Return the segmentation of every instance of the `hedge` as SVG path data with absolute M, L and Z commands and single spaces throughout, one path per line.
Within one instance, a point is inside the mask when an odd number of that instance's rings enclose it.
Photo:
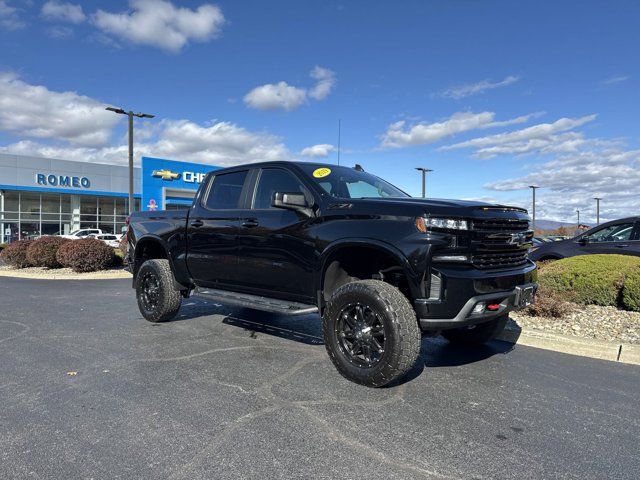
M 622 304 L 625 309 L 633 311 L 640 311 L 640 269 L 637 269 L 626 276 L 626 277 L 622 292 Z
M 72 241 L 63 237 L 53 236 L 44 236 L 30 243 L 27 250 L 27 260 L 31 266 L 50 268 L 60 268 L 61 264 L 57 261 L 56 256 L 59 248 L 62 244 Z
M 640 311 L 640 298 L 637 285 L 640 281 L 640 257 L 617 255 L 606 255 L 602 254 L 571 257 L 542 265 L 539 272 L 539 279 L 540 285 L 551 290 L 576 303 L 620 307 Z M 625 295 L 625 284 L 628 278 L 630 282 Z
M 27 253 L 28 247 L 34 242 L 31 240 L 19 240 L 11 243 L 0 252 L 0 258 L 9 265 L 15 268 L 25 268 L 31 266 L 27 258 Z
M 75 240 L 64 244 L 59 248 L 56 259 L 62 265 L 70 268 L 76 272 L 89 272 L 106 269 L 113 265 L 114 261 L 114 249 L 101 240 L 90 238 Z

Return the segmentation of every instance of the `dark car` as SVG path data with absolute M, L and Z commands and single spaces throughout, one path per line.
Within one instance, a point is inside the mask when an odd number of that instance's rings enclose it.
M 609 222 L 593 228 L 573 238 L 555 242 L 545 243 L 531 250 L 530 258 L 535 261 L 555 260 L 579 255 L 598 254 L 619 254 L 640 256 L 640 217 L 630 217 Z
M 224 303 L 292 315 L 321 313 L 326 349 L 342 376 L 368 386 L 385 386 L 409 371 L 417 360 L 421 346 L 421 331 L 433 335 L 440 331 L 452 343 L 475 346 L 492 340 L 505 328 L 509 311 L 530 305 L 536 289 L 536 265 L 527 258 L 532 236 L 527 211 L 520 208 L 463 201 L 413 198 L 387 182 L 362 170 L 326 164 L 271 162 L 216 170 L 205 177 L 189 210 L 138 212 L 129 217 L 128 255 L 141 314 L 150 322 L 165 321 L 175 317 L 182 299 L 193 294 Z

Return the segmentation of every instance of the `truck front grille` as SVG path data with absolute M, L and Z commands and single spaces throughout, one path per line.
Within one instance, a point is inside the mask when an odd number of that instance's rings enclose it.
M 527 262 L 527 253 L 533 237 L 533 233 L 529 228 L 529 222 L 525 219 L 486 218 L 472 220 L 471 237 L 471 262 L 476 268 L 485 270 L 490 269 L 502 269 L 520 266 Z
M 529 228 L 529 223 L 527 220 L 513 219 L 514 220 L 506 219 L 474 219 L 472 223 L 473 227 L 473 230 L 481 232 L 518 232 L 527 231 Z
M 525 264 L 527 260 L 527 252 L 525 249 L 524 251 L 512 252 L 491 253 L 477 254 L 472 256 L 472 264 L 479 269 L 499 269 L 519 266 Z

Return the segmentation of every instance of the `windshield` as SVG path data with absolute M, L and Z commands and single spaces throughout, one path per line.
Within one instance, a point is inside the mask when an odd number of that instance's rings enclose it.
M 346 167 L 338 166 L 323 166 L 311 164 L 303 165 L 302 163 L 301 167 L 309 177 L 323 189 L 327 193 L 336 198 L 379 198 L 400 197 L 404 198 L 409 197 L 409 195 L 387 182 L 374 175 L 361 171 Z

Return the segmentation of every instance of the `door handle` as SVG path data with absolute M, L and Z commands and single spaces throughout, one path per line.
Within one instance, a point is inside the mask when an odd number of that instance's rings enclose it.
M 615 247 L 620 248 L 625 248 L 629 246 L 628 244 L 616 244 Z
M 242 224 L 243 227 L 250 228 L 257 227 L 259 224 L 256 220 L 252 219 L 246 219 Z
M 193 221 L 190 224 L 190 226 L 198 228 L 204 225 L 204 223 L 202 220 L 198 219 Z

